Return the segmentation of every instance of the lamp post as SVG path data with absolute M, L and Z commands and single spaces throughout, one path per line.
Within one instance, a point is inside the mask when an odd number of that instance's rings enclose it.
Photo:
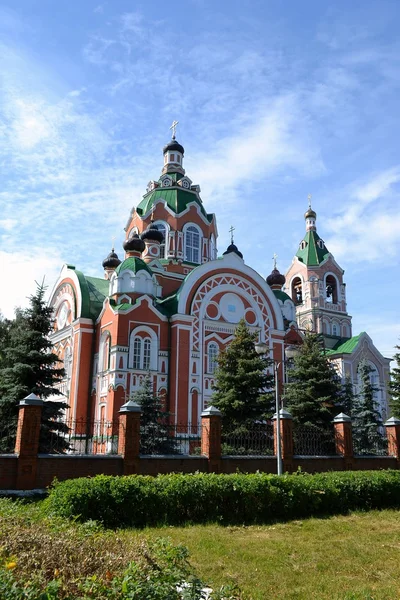
M 280 414 L 279 382 L 278 377 L 278 371 L 282 363 L 285 366 L 285 360 L 281 361 L 274 361 L 275 392 L 276 429 L 277 462 L 277 474 L 282 476 L 283 472 L 282 452 L 281 441 Z M 255 350 L 257 354 L 261 356 L 266 354 L 269 350 L 268 345 L 263 342 L 255 343 Z M 297 354 L 299 350 L 296 346 L 288 346 L 285 350 L 285 358 L 288 359 L 294 358 Z

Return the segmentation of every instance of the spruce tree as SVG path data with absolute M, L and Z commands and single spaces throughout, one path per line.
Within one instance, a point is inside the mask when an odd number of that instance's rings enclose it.
M 47 337 L 53 328 L 52 308 L 45 304 L 45 286 L 37 285 L 37 293 L 29 298 L 29 308 L 22 310 L 17 308 L 14 320 L 10 324 L 6 345 L 2 352 L 2 359 L 0 365 L 0 422 L 7 426 L 7 434 L 0 441 L 2 451 L 12 451 L 15 440 L 19 401 L 31 393 L 35 394 L 45 401 L 43 407 L 39 446 L 41 452 L 59 451 L 68 447 L 62 434 L 67 432 L 68 428 L 60 419 L 67 404 L 60 400 L 46 400 L 52 396 L 60 396 L 57 386 L 64 376 L 64 369 L 60 367 L 58 357 L 52 350 L 52 344 Z
M 391 369 L 391 380 L 389 384 L 390 402 L 389 402 L 391 410 L 393 416 L 400 418 L 400 352 L 398 352 L 394 355 L 394 359 L 396 362 L 396 366 Z M 400 346 L 396 345 L 396 349 L 400 351 Z
M 172 454 L 177 453 L 177 442 L 171 434 L 171 428 L 168 423 L 170 415 L 164 408 L 162 399 L 153 393 L 153 386 L 151 374 L 149 372 L 145 378 L 142 387 L 137 391 L 132 394 L 131 399 L 141 406 L 142 411 L 140 425 L 140 450 L 141 454 Z
M 249 428 L 256 422 L 270 418 L 274 412 L 274 376 L 268 371 L 274 363 L 267 355 L 262 356 L 258 355 L 255 349 L 257 334 L 252 334 L 247 328 L 243 318 L 236 328 L 234 339 L 217 357 L 217 368 L 215 374 L 214 392 L 211 400 L 212 404 L 222 412 L 222 423 L 225 433 L 231 433 Z
M 290 382 L 286 383 L 284 397 L 286 407 L 293 417 L 294 425 L 306 425 L 313 428 L 321 433 L 329 433 L 333 431 L 332 420 L 339 410 L 341 389 L 338 374 L 321 347 L 321 337 L 317 334 L 307 333 L 297 355 L 293 361 L 293 367 L 290 371 Z
M 355 399 L 352 378 L 348 375 L 346 375 L 342 387 L 340 401 L 340 407 L 337 409 L 344 412 L 349 417 L 353 412 L 353 407 Z
M 385 446 L 385 442 L 382 433 L 379 431 L 382 426 L 382 420 L 375 399 L 375 394 L 379 389 L 372 384 L 370 377 L 372 369 L 365 360 L 359 364 L 358 373 L 360 384 L 358 393 L 354 401 L 352 414 L 353 428 L 353 441 L 356 454 L 381 454 Z

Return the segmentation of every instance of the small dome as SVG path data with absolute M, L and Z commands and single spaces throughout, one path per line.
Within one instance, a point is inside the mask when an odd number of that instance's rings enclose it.
M 149 227 L 141 234 L 141 238 L 144 242 L 146 240 L 151 241 L 155 241 L 161 243 L 164 241 L 164 235 L 162 231 L 158 230 L 156 225 L 152 223 L 151 223 Z
M 177 151 L 184 155 L 184 150 L 183 146 L 176 141 L 174 137 L 169 143 L 164 146 L 163 151 L 164 155 L 167 151 Z
M 103 261 L 102 264 L 103 268 L 114 268 L 118 267 L 121 262 L 118 257 L 113 248 L 112 250 L 108 255 Z
M 278 269 L 274 268 L 271 273 L 266 279 L 267 283 L 269 286 L 278 285 L 281 287 L 285 284 L 286 280 L 285 276 L 284 275 L 280 273 Z
M 135 233 L 131 237 L 124 241 L 123 246 L 124 250 L 127 251 L 136 251 L 142 253 L 145 248 L 145 245 L 143 241 L 138 235 L 139 234 Z
M 235 244 L 231 243 L 223 254 L 224 255 L 231 253 L 235 253 L 236 254 L 241 258 L 243 259 L 243 254 L 240 252 Z
M 310 207 L 306 212 L 304 216 L 306 220 L 308 218 L 314 218 L 315 220 L 317 216 L 315 211 Z

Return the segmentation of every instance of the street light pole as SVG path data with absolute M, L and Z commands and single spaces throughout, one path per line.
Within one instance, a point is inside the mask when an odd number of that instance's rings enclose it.
M 276 441 L 277 449 L 276 447 L 277 463 L 277 474 L 282 476 L 283 472 L 282 454 L 281 439 L 280 414 L 279 389 L 278 370 L 281 363 L 277 362 L 274 362 L 275 380 L 275 389 L 276 417 Z

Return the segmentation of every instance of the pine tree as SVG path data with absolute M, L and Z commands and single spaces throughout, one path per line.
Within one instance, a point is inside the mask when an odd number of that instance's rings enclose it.
M 140 426 L 140 452 L 143 454 L 170 454 L 177 453 L 177 445 L 173 436 L 171 436 L 171 429 L 168 424 L 170 415 L 164 408 L 162 399 L 153 393 L 153 385 L 150 373 L 145 377 L 142 387 L 131 396 L 131 399 L 141 406 L 142 412 Z
M 290 381 L 285 386 L 284 400 L 288 410 L 292 415 L 295 425 L 307 425 L 322 433 L 332 431 L 332 419 L 338 411 L 340 403 L 340 382 L 336 370 L 322 350 L 320 335 L 307 333 L 298 353 L 294 359 L 293 366 L 290 370 Z
M 400 419 L 400 352 L 398 352 L 394 355 L 394 359 L 396 362 L 396 366 L 391 369 L 391 380 L 389 384 L 390 400 L 389 404 L 391 409 L 392 415 Z M 400 351 L 400 346 L 396 345 L 396 349 Z
M 370 377 L 372 369 L 366 361 L 362 361 L 359 366 L 358 371 L 360 386 L 359 392 L 355 398 L 353 406 L 352 416 L 353 424 L 353 440 L 356 454 L 380 454 L 385 446 L 385 442 L 382 434 L 379 429 L 382 425 L 381 417 L 375 399 L 375 394 L 379 389 L 372 384 Z
M 50 452 L 55 446 L 58 451 L 68 447 L 62 435 L 69 430 L 67 426 L 59 420 L 68 404 L 60 400 L 45 400 L 53 396 L 60 396 L 57 385 L 64 376 L 64 369 L 58 366 L 59 362 L 57 355 L 53 352 L 48 336 L 52 329 L 52 308 L 46 305 L 44 298 L 46 288 L 42 285 L 38 285 L 36 293 L 29 298 L 29 306 L 26 310 L 17 309 L 14 320 L 10 324 L 7 339 L 7 344 L 3 350 L 0 366 L 0 422 L 8 425 L 8 432 L 0 441 L 2 451 L 11 451 L 14 445 L 19 401 L 31 393 L 35 394 L 45 401 L 43 407 L 39 446 L 40 452 Z
M 257 336 L 249 331 L 244 320 L 241 320 L 236 328 L 234 340 L 218 355 L 213 392 L 211 403 L 222 412 L 222 424 L 225 432 L 230 433 L 248 428 L 256 422 L 270 418 L 274 412 L 274 377 L 268 371 L 274 362 L 266 356 L 258 355 L 254 346 Z

